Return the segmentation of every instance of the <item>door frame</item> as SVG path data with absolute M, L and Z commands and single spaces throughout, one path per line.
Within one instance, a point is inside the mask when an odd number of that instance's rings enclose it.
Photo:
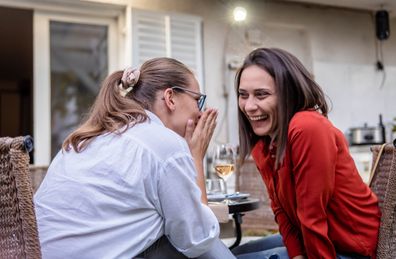
M 33 135 L 35 143 L 34 154 L 34 164 L 38 166 L 48 166 L 51 159 L 51 101 L 50 60 L 50 21 L 54 21 L 100 25 L 104 25 L 108 26 L 108 64 L 109 72 L 115 70 L 120 67 L 119 56 L 120 58 L 119 48 L 121 39 L 120 34 L 120 21 L 125 14 L 121 12 L 118 17 L 109 17 L 105 15 L 85 15 L 78 12 L 66 12 L 46 10 L 34 10 L 33 21 L 33 74 L 34 78 L 33 83 Z

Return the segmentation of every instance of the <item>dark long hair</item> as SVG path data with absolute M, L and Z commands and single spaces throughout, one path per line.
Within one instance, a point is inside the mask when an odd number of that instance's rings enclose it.
M 187 85 L 193 76 L 192 71 L 186 66 L 177 60 L 170 58 L 161 57 L 152 59 L 145 62 L 140 69 L 140 76 L 133 88 L 125 97 L 121 95 L 119 87 L 123 73 L 123 71 L 117 71 L 109 75 L 103 82 L 99 93 L 91 109 L 85 122 L 76 130 L 69 135 L 63 143 L 62 148 L 67 151 L 73 148 L 76 152 L 80 152 L 97 136 L 107 132 L 117 132 L 121 133 L 137 123 L 143 122 L 147 119 L 147 115 L 144 109 L 151 110 L 156 97 L 157 91 L 162 90 L 175 85 L 182 86 Z M 122 132 L 118 131 L 123 128 Z
M 276 141 L 277 148 L 276 155 L 276 168 L 280 165 L 284 158 L 287 142 L 287 138 L 289 122 L 296 112 L 307 110 L 319 110 L 323 115 L 327 117 L 328 109 L 324 94 L 320 86 L 314 80 L 312 76 L 299 60 L 295 56 L 284 50 L 273 48 L 260 48 L 253 51 L 246 57 L 242 66 L 236 73 L 235 85 L 237 96 L 239 88 L 241 76 L 245 68 L 255 65 L 266 71 L 274 79 L 278 101 L 277 106 L 277 127 L 275 130 L 273 139 L 269 139 L 269 136 L 263 137 L 268 141 Z M 256 143 L 261 138 L 254 133 L 249 121 L 238 106 L 239 131 L 241 163 L 250 155 L 251 150 Z

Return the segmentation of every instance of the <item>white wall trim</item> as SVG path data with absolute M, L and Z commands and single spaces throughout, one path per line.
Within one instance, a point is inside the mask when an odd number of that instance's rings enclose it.
M 51 120 L 50 113 L 50 79 L 49 74 L 50 66 L 50 59 L 49 54 L 50 50 L 49 41 L 49 24 L 45 17 L 34 13 L 33 21 L 33 55 L 34 59 L 33 70 L 34 77 L 33 96 L 33 132 L 34 132 L 33 136 L 35 144 L 34 153 L 34 161 L 35 165 L 44 166 L 49 164 L 50 160 L 51 146 L 50 142 L 51 136 L 51 128 L 50 124 Z
M 34 126 L 33 124 L 35 146 L 34 157 L 34 164 L 40 166 L 49 165 L 51 158 L 51 102 L 50 61 L 50 29 L 49 27 L 50 21 L 58 21 L 89 24 L 102 25 L 108 26 L 108 66 L 109 72 L 116 70 L 120 67 L 118 60 L 119 55 L 117 49 L 119 45 L 118 39 L 119 37 L 117 20 L 113 18 L 99 17 L 88 17 L 80 15 L 71 15 L 62 13 L 58 13 L 46 11 L 34 11 L 33 39 L 34 47 L 34 84 L 33 89 Z
M 99 15 L 103 17 L 117 17 L 122 14 L 125 9 L 125 5 L 119 4 L 87 1 L 75 0 L 13 0 L 0 0 L 0 6 L 4 6 L 16 8 L 35 9 L 33 10 L 42 11 L 55 12 L 62 13 L 92 15 Z

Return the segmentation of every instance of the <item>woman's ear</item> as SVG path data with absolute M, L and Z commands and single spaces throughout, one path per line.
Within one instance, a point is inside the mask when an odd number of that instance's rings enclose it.
M 175 98 L 174 91 L 172 89 L 168 88 L 164 91 L 164 97 L 165 105 L 172 111 L 174 111 L 176 107 L 175 102 Z

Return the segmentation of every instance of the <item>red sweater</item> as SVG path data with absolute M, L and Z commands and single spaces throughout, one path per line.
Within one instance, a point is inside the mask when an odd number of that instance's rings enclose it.
M 266 185 L 271 201 L 271 206 L 273 211 L 290 258 L 299 255 L 305 255 L 309 258 L 336 258 L 336 253 L 355 253 L 368 256 L 375 256 L 380 218 L 380 213 L 376 196 L 362 180 L 349 153 L 347 143 L 342 133 L 337 129 L 323 116 L 317 112 L 311 111 L 303 111 L 295 114 L 289 125 L 286 152 L 284 161 L 278 170 L 274 170 L 275 154 L 276 150 L 263 140 L 259 141 L 252 150 L 252 155 Z

